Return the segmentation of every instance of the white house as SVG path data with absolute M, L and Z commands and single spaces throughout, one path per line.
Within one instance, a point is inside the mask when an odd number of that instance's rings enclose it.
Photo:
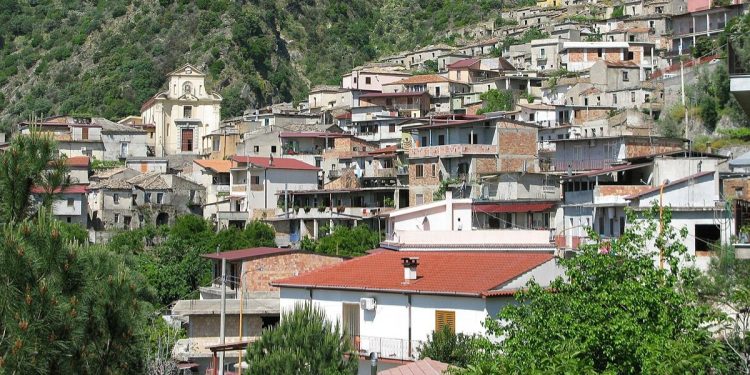
M 517 204 L 506 205 L 499 202 L 486 201 L 482 202 L 472 199 L 452 199 L 452 192 L 448 191 L 444 200 L 400 209 L 389 212 L 386 227 L 386 240 L 380 245 L 386 248 L 403 251 L 478 251 L 529 251 L 553 253 L 555 248 L 552 242 L 552 232 L 548 229 L 531 229 L 537 227 L 511 225 L 506 229 L 486 229 L 486 216 L 507 217 L 510 223 L 527 222 L 529 218 L 554 210 L 555 203 L 547 201 L 538 201 L 535 205 L 522 198 L 518 201 L 519 196 L 512 200 Z M 496 207 L 501 209 L 487 209 Z
M 211 149 L 201 150 L 203 137 L 219 129 L 220 123 L 220 113 L 222 97 L 217 93 L 208 91 L 204 84 L 206 75 L 190 64 L 186 64 L 178 69 L 168 74 L 168 88 L 148 100 L 141 108 L 141 116 L 143 122 L 155 125 L 155 154 L 160 157 L 179 154 L 196 154 L 211 153 Z
M 88 201 L 86 197 L 87 191 L 87 185 L 81 184 L 67 186 L 63 189 L 57 188 L 54 192 L 55 196 L 52 205 L 52 213 L 55 218 L 63 222 L 69 223 L 78 224 L 86 228 L 88 225 Z M 41 204 L 45 191 L 42 187 L 35 186 L 31 189 L 33 201 Z
M 274 215 L 279 201 L 279 196 L 283 196 L 283 191 L 306 190 L 318 189 L 319 168 L 292 158 L 257 157 L 253 156 L 235 156 L 232 160 L 233 164 L 230 170 L 229 211 L 218 211 L 217 218 L 220 225 L 225 226 L 229 225 L 242 226 L 249 220 L 266 218 Z
M 328 320 L 340 322 L 362 356 L 376 351 L 381 358 L 412 360 L 418 358 L 418 349 L 433 331 L 447 327 L 456 333 L 475 334 L 486 333 L 482 324 L 488 316 L 495 316 L 504 306 L 514 303 L 513 294 L 532 278 L 542 285 L 546 285 L 562 273 L 553 256 L 547 253 L 475 252 L 397 252 L 385 250 L 294 277 L 273 281 L 272 285 L 280 287 L 280 306 L 282 311 L 287 311 L 302 303 L 311 303 L 323 309 Z

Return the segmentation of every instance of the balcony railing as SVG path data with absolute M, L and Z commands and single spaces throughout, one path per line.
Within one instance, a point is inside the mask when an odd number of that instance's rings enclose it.
M 381 168 L 375 170 L 375 177 L 396 177 L 396 168 Z
M 555 161 L 553 165 L 555 171 L 567 171 L 569 166 L 572 171 L 580 171 L 601 169 L 606 168 L 618 160 L 612 159 L 597 159 L 595 160 L 561 160 Z
M 498 145 L 480 144 L 451 144 L 449 145 L 429 146 L 412 148 L 409 152 L 409 156 L 412 158 L 427 157 L 442 157 L 451 156 L 474 155 L 494 155 L 498 153 Z
M 226 193 L 230 191 L 230 185 L 226 184 L 227 185 L 214 185 L 214 188 L 216 192 L 222 193 Z
M 217 211 L 217 219 L 221 220 L 236 221 L 248 220 L 249 216 L 249 213 L 244 211 Z
M 397 360 L 415 360 L 419 358 L 419 351 L 424 342 L 417 340 L 411 340 L 366 336 L 354 336 L 352 341 L 357 351 L 362 355 L 368 355 L 372 352 L 378 353 L 378 358 Z
M 234 194 L 234 192 L 243 193 L 246 191 L 246 186 L 244 185 L 233 185 L 231 188 L 231 190 Z

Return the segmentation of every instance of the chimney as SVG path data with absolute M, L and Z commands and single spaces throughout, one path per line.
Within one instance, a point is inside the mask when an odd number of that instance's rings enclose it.
M 411 280 L 417 280 L 417 269 L 419 257 L 403 257 L 402 261 L 404 269 L 404 281 L 408 283 Z

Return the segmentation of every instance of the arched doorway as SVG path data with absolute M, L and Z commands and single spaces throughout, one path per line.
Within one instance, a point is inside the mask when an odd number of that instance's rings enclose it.
M 168 225 L 169 223 L 169 214 L 164 212 L 160 212 L 162 213 L 159 213 L 156 219 L 156 224 L 157 226 L 162 225 Z

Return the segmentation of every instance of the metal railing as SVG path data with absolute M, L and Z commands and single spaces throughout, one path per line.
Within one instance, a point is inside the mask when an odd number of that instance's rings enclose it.
M 419 351 L 424 342 L 417 340 L 409 340 L 393 338 L 389 338 L 366 336 L 354 336 L 351 340 L 358 352 L 364 356 L 372 352 L 376 352 L 380 358 L 396 360 L 415 360 L 419 358 Z

